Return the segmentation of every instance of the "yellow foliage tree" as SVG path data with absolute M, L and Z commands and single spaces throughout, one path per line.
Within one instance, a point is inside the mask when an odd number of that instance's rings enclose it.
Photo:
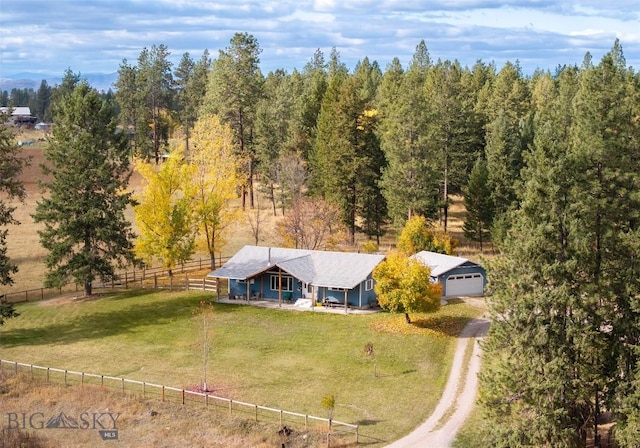
M 412 255 L 423 250 L 451 255 L 453 254 L 457 246 L 457 241 L 452 238 L 450 234 L 428 222 L 424 216 L 415 215 L 407 221 L 399 236 L 397 245 L 398 249 L 408 255 Z
M 214 115 L 205 115 L 196 122 L 192 134 L 190 152 L 190 163 L 193 168 L 193 176 L 190 180 L 194 192 L 193 203 L 193 210 L 197 231 L 197 247 L 209 254 L 211 262 L 211 269 L 215 269 L 215 252 L 221 252 L 226 243 L 226 234 L 230 226 L 235 220 L 238 213 L 236 209 L 232 207 L 232 200 L 237 197 L 237 189 L 240 183 L 237 176 L 239 161 L 234 153 L 233 142 L 233 133 L 230 127 L 222 124 L 218 116 Z
M 182 151 L 176 148 L 162 165 L 157 165 L 141 161 L 136 162 L 135 169 L 144 178 L 145 184 L 142 191 L 134 197 L 138 203 L 134 208 L 139 235 L 135 245 L 135 253 L 149 264 L 154 259 L 159 260 L 164 269 L 168 269 L 170 274 L 176 265 L 189 259 L 194 254 L 194 242 L 193 217 L 191 201 L 193 193 L 187 180 L 192 176 L 192 168 L 184 163 Z
M 440 284 L 431 282 L 429 267 L 425 266 L 416 260 L 399 251 L 395 251 L 388 254 L 384 261 L 379 264 L 373 271 L 373 277 L 376 281 L 375 288 L 379 304 L 382 308 L 392 312 L 404 312 L 407 323 L 411 323 L 409 313 L 416 312 L 433 312 L 438 310 L 440 306 L 442 290 Z

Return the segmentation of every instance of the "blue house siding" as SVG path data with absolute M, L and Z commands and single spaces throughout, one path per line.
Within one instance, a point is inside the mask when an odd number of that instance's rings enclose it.
M 335 297 L 339 302 L 344 302 L 346 293 L 347 305 L 355 307 L 368 307 L 375 304 L 377 300 L 373 287 L 372 273 L 374 269 L 385 257 L 380 254 L 367 254 L 252 246 L 245 246 L 219 269 L 209 273 L 210 277 L 229 279 L 229 296 L 254 297 L 270 300 L 289 300 L 294 301 L 303 297 L 321 301 L 326 297 Z
M 279 300 L 279 293 L 278 289 L 272 289 L 272 282 L 271 277 L 278 277 L 278 272 L 266 272 L 246 281 L 231 279 L 229 281 L 229 297 L 242 296 L 246 298 L 247 290 L 247 282 L 249 285 L 250 297 L 258 296 L 262 299 L 273 300 Z M 347 291 L 347 301 L 349 306 L 356 307 L 368 307 L 377 303 L 377 297 L 373 288 L 374 282 L 370 274 L 367 279 L 354 288 Z M 291 285 L 292 291 L 282 290 L 282 299 L 295 301 L 305 296 L 301 286 L 305 283 L 289 274 L 283 272 L 282 277 L 284 286 Z M 344 304 L 345 291 L 343 289 L 324 287 L 315 287 L 312 298 L 309 293 L 306 298 L 311 298 L 320 303 L 327 297 L 333 297 Z M 277 286 L 277 280 L 273 279 L 276 284 Z M 284 280 L 288 278 L 292 280 Z

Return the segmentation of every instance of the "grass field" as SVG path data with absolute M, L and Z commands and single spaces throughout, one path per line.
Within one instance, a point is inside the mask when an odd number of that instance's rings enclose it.
M 404 317 L 381 313 L 370 315 L 345 315 L 265 309 L 250 306 L 215 303 L 214 308 L 213 341 L 208 368 L 208 378 L 219 394 L 234 399 L 323 417 L 327 415 L 321 404 L 322 397 L 332 393 L 337 398 L 333 419 L 361 425 L 361 439 L 371 446 L 382 446 L 408 432 L 427 417 L 437 402 L 448 376 L 456 336 L 468 318 L 480 314 L 481 310 L 463 303 L 448 305 L 435 315 L 415 315 L 416 326 L 404 324 Z M 202 353 L 198 339 L 199 323 L 192 316 L 200 301 L 211 297 L 204 293 L 130 291 L 86 300 L 56 300 L 19 304 L 20 317 L 8 321 L 0 330 L 1 358 L 34 364 L 122 377 L 186 388 L 202 381 Z M 377 376 L 371 359 L 364 354 L 364 347 L 369 341 L 374 347 Z

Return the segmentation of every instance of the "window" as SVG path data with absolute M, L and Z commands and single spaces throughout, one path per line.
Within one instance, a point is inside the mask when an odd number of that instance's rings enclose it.
M 374 280 L 372 279 L 368 279 L 365 284 L 365 290 L 368 291 L 372 290 L 374 285 Z
M 343 292 L 347 290 L 345 288 L 341 288 L 329 287 L 328 290 L 331 291 Z
M 282 286 L 281 291 L 293 291 L 293 278 L 289 276 L 282 276 Z M 270 278 L 270 286 L 271 290 L 276 291 L 280 290 L 279 285 L 279 281 L 280 277 L 276 275 L 272 275 Z

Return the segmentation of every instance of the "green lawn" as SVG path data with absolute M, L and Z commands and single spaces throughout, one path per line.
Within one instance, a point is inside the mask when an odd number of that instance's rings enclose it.
M 361 440 L 378 447 L 405 434 L 427 417 L 437 402 L 448 376 L 457 333 L 468 319 L 480 314 L 479 309 L 460 303 L 445 306 L 435 315 L 412 316 L 417 326 L 405 325 L 404 317 L 381 313 L 370 315 L 346 315 L 265 309 L 250 306 L 215 303 L 213 324 L 213 344 L 208 365 L 208 382 L 222 388 L 221 394 L 239 400 L 319 416 L 326 416 L 321 404 L 322 397 L 330 393 L 336 396 L 334 419 L 361 425 Z M 212 297 L 205 293 L 127 291 L 86 301 L 25 303 L 16 306 L 21 315 L 0 327 L 0 358 L 34 364 L 128 378 L 180 387 L 188 387 L 202 380 L 202 354 L 198 340 L 199 321 L 194 321 L 192 313 L 201 301 Z M 363 353 L 367 342 L 373 343 L 378 376 L 374 375 L 373 362 Z

